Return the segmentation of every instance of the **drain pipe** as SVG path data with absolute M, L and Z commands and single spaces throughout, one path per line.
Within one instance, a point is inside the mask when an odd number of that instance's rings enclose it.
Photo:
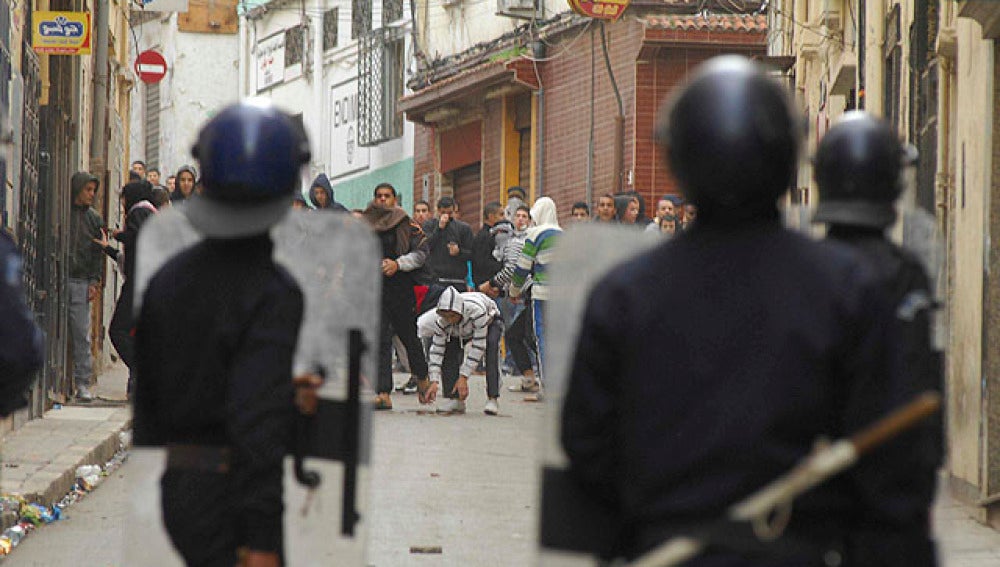
M 601 45 L 608 76 L 612 86 L 617 103 L 618 113 L 615 119 L 615 136 L 613 158 L 613 166 L 615 174 L 614 180 L 616 192 L 623 192 L 623 174 L 624 114 L 622 97 L 613 71 L 608 50 L 608 45 L 605 28 L 605 22 L 601 20 L 600 25 Z
M 107 137 L 106 133 L 108 72 L 108 41 L 109 33 L 108 28 L 109 22 L 108 13 L 110 8 L 108 3 L 95 3 L 96 17 L 94 34 L 95 48 L 93 79 L 93 118 L 91 136 L 90 159 L 90 168 L 100 177 L 102 186 L 107 187 Z
M 533 61 L 533 67 L 539 87 L 535 96 L 537 97 L 538 139 L 536 183 L 535 199 L 545 195 L 544 184 L 545 128 L 545 123 L 544 86 L 538 68 L 537 62 Z M 532 45 L 532 54 L 534 59 L 543 59 L 545 55 L 545 44 L 540 41 L 535 41 Z

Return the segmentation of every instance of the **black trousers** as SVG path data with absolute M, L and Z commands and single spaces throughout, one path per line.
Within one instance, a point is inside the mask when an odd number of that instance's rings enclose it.
M 239 520 L 232 515 L 231 505 L 232 491 L 232 480 L 229 475 L 209 472 L 168 469 L 161 478 L 161 500 L 164 525 L 174 546 L 189 567 L 234 567 L 238 560 L 238 544 L 235 523 Z
M 503 323 L 498 316 L 489 326 L 487 335 L 486 364 L 486 381 L 488 398 L 499 398 L 499 346 L 500 338 L 503 333 Z M 465 357 L 465 351 L 462 342 L 459 338 L 452 338 L 447 342 L 442 366 L 442 385 L 444 398 L 457 398 L 458 394 L 452 392 L 459 377 L 460 369 Z
M 135 319 L 133 315 L 133 294 L 127 286 L 119 296 L 108 330 L 109 337 L 120 358 L 130 370 L 127 387 L 127 391 L 131 392 L 133 384 L 132 374 L 131 370 L 135 361 L 135 338 L 132 332 L 135 326 Z
M 422 379 L 428 375 L 426 359 L 420 342 L 417 338 L 416 325 L 415 300 L 412 286 L 393 285 L 390 278 L 383 278 L 384 286 L 382 296 L 377 393 L 390 393 L 393 389 L 392 362 L 392 338 L 395 334 L 403 344 L 412 374 Z
M 522 375 L 527 370 L 532 369 L 530 352 L 537 352 L 533 327 L 533 310 L 531 301 L 526 299 L 526 306 L 514 321 L 506 332 L 505 337 L 505 343 L 510 351 L 516 368 Z

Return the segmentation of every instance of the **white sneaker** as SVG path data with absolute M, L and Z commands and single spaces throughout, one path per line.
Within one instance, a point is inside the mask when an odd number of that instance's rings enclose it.
M 76 397 L 79 401 L 88 402 L 92 401 L 94 398 L 93 394 L 89 390 L 88 386 L 80 385 L 77 389 Z
M 497 399 L 489 399 L 486 404 L 484 409 L 484 413 L 488 415 L 494 416 L 498 415 L 499 410 L 498 403 Z
M 436 411 L 439 413 L 451 414 L 452 413 L 465 413 L 466 409 L 465 402 L 457 399 L 450 398 L 446 398 L 437 405 Z

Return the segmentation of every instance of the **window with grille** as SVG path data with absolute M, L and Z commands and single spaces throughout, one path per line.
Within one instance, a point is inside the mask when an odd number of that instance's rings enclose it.
M 351 39 L 358 39 L 371 31 L 372 9 L 372 0 L 352 0 L 352 24 Z
M 358 141 L 360 146 L 372 146 L 391 139 L 401 137 L 403 129 L 402 113 L 398 111 L 398 102 L 403 92 L 405 47 L 402 33 L 392 28 L 381 28 L 372 31 L 362 37 L 359 44 L 358 86 L 359 92 Z
M 392 23 L 401 20 L 403 17 L 403 0 L 383 0 L 382 6 L 382 26 L 386 27 Z
M 285 67 L 287 68 L 303 62 L 304 53 L 305 27 L 301 25 L 290 28 L 285 31 Z
M 884 66 L 884 89 L 883 116 L 898 133 L 900 122 L 900 102 L 901 84 L 903 72 L 902 63 L 901 31 L 900 22 L 900 7 L 897 3 L 886 18 L 884 51 L 885 55 Z
M 324 13 L 323 20 L 323 46 L 324 52 L 337 47 L 338 38 L 339 8 L 332 8 Z

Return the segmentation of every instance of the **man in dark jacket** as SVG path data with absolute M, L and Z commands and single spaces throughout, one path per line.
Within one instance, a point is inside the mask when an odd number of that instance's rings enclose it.
M 586 307 L 562 416 L 562 443 L 570 460 L 570 474 L 623 518 L 619 553 L 633 559 L 675 536 L 702 532 L 726 516 L 729 507 L 789 470 L 812 451 L 815 440 L 853 435 L 892 409 L 901 397 L 890 377 L 893 309 L 875 272 L 847 246 L 813 241 L 782 228 L 776 202 L 794 179 L 801 120 L 787 91 L 747 59 L 730 55 L 709 61 L 678 94 L 657 133 L 684 194 L 699 207 L 699 222 L 687 232 L 623 264 L 596 285 Z M 868 459 L 795 500 L 795 511 L 781 541 L 753 551 L 715 547 L 686 565 L 758 567 L 780 565 L 823 565 L 834 553 L 846 565 L 934 565 L 927 529 L 898 505 L 915 474 L 894 447 L 886 447 L 884 458 Z M 666 369 L 646 365 L 648 352 L 656 352 L 673 363 Z M 720 537 L 747 526 L 734 526 L 710 533 Z
M 348 212 L 347 208 L 335 200 L 334 192 L 328 178 L 325 174 L 321 173 L 314 180 L 311 185 L 309 194 L 310 200 L 317 210 L 328 210 L 342 212 Z
M 900 339 L 894 346 L 893 392 L 900 395 L 900 404 L 924 391 L 942 391 L 942 353 L 933 346 L 931 323 L 935 302 L 934 293 L 924 268 L 916 257 L 888 239 L 885 233 L 896 221 L 895 202 L 902 190 L 904 168 L 915 155 L 909 155 L 890 128 L 883 122 L 863 111 L 846 113 L 821 141 L 814 162 L 814 171 L 821 198 L 813 221 L 827 223 L 827 237 L 849 245 L 871 262 L 892 302 Z M 896 495 L 899 512 L 912 516 L 912 524 L 929 530 L 931 509 L 936 486 L 936 472 L 943 459 L 942 423 L 937 419 L 928 421 L 896 442 L 906 451 L 893 455 L 908 457 L 913 475 L 907 487 L 891 487 L 885 494 Z M 888 459 L 886 454 L 878 453 L 872 459 Z
M 427 243 L 423 232 L 396 203 L 396 193 L 392 184 L 382 183 L 375 188 L 373 201 L 363 213 L 363 217 L 376 232 L 381 243 L 383 255 L 382 264 L 383 279 L 381 305 L 381 320 L 379 352 L 377 395 L 375 401 L 375 410 L 392 410 L 391 393 L 393 389 L 392 362 L 392 336 L 397 335 L 404 345 L 412 377 L 419 385 L 421 402 L 425 400 L 425 394 L 430 384 L 426 360 L 421 343 L 417 338 L 416 321 L 416 299 L 412 274 L 423 266 L 428 254 Z
M 469 225 L 455 217 L 457 207 L 453 198 L 445 196 L 439 200 L 437 206 L 438 217 L 425 222 L 423 229 L 428 238 L 429 254 L 427 265 L 437 285 L 454 287 L 457 291 L 466 292 L 466 278 L 468 271 L 466 262 L 472 259 L 472 232 Z
M 22 261 L 11 238 L 4 229 L 0 229 L 0 322 L 0 376 L 0 419 L 27 405 L 26 393 L 44 362 L 43 339 L 41 331 L 36 325 L 32 314 L 25 302 L 25 296 L 22 284 Z
M 496 240 L 491 230 L 499 221 L 504 219 L 503 206 L 498 202 L 490 202 L 485 205 L 483 211 L 483 226 L 472 240 L 472 273 L 473 281 L 476 287 L 492 278 L 502 267 L 502 263 L 494 257 L 493 253 L 496 246 Z
M 243 103 L 224 108 L 201 130 L 194 151 L 204 172 L 205 194 L 184 204 L 183 209 L 192 226 L 206 239 L 176 255 L 154 274 L 144 294 L 136 334 L 137 372 L 134 404 L 135 445 L 167 447 L 166 470 L 160 481 L 163 521 L 173 543 L 188 565 L 279 567 L 283 562 L 283 468 L 294 428 L 292 364 L 304 308 L 302 292 L 293 277 L 273 260 L 273 243 L 267 231 L 289 212 L 300 169 L 309 159 L 308 141 L 291 117 L 267 105 Z M 244 138 L 250 128 L 255 135 Z
M 71 179 L 71 197 L 69 277 L 69 326 L 73 357 L 73 374 L 77 398 L 86 403 L 93 399 L 92 389 L 94 380 L 91 349 L 91 317 L 89 303 L 99 296 L 103 269 L 103 253 L 97 241 L 101 240 L 103 222 L 97 211 L 92 208 L 99 185 L 98 178 L 86 172 L 76 172 Z

